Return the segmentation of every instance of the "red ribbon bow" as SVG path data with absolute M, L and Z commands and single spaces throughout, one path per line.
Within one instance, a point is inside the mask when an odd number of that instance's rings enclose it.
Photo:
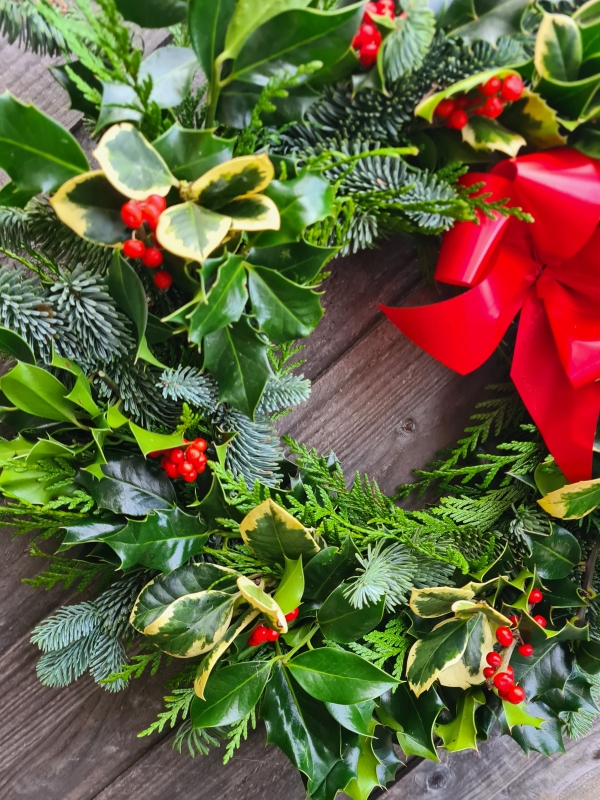
M 464 375 L 479 367 L 496 349 L 515 315 L 521 310 L 511 376 L 527 408 L 560 468 L 571 482 L 590 478 L 594 441 L 600 405 L 600 319 L 600 163 L 572 149 L 562 148 L 499 163 L 489 174 L 470 174 L 463 179 L 466 185 L 482 182 L 494 201 L 505 197 L 534 216 L 534 224 L 499 216 L 494 221 L 480 214 L 480 224 L 461 222 L 445 234 L 435 277 L 442 282 L 473 288 L 456 297 L 430 306 L 411 308 L 382 308 L 391 321 L 408 337 L 442 363 Z

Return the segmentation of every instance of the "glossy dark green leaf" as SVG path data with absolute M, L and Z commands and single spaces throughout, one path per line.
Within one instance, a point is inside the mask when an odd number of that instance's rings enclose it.
M 188 317 L 188 339 L 199 346 L 206 335 L 213 333 L 230 324 L 239 320 L 244 310 L 248 297 L 246 285 L 246 272 L 242 256 L 229 256 L 227 260 L 219 266 L 217 277 L 210 290 L 205 302 L 200 301 Z
M 581 589 L 576 582 L 568 578 L 556 581 L 544 581 L 544 602 L 548 604 L 551 608 L 561 608 L 582 607 L 588 604 L 581 598 Z
M 344 540 L 341 548 L 329 547 L 323 549 L 309 561 L 304 570 L 305 584 L 304 598 L 308 600 L 325 600 L 337 586 L 352 575 L 356 571 L 358 564 L 356 557 L 358 551 L 349 535 Z
M 159 465 L 139 457 L 127 457 L 108 459 L 109 462 L 101 466 L 105 477 L 99 481 L 87 472 L 79 472 L 77 479 L 95 499 L 99 507 L 108 509 L 114 512 L 134 516 L 144 516 L 151 510 L 171 508 L 177 498 L 172 484 Z
M 118 245 L 130 237 L 130 231 L 122 222 L 120 211 L 127 198 L 114 188 L 101 172 L 92 172 L 75 178 L 65 183 L 55 195 L 51 198 L 50 202 L 60 220 L 83 238 L 108 245 Z
M 37 505 L 45 505 L 61 496 L 70 496 L 79 487 L 73 482 L 69 482 L 69 474 L 61 471 L 61 466 L 53 459 L 47 459 L 48 463 L 57 471 L 50 475 L 47 470 L 36 469 L 33 465 L 28 467 L 26 471 L 5 466 L 0 473 L 0 491 L 24 501 Z
M 347 587 L 340 585 L 329 596 L 318 611 L 317 619 L 322 632 L 325 637 L 339 643 L 347 643 L 356 641 L 377 626 L 382 619 L 385 608 L 385 595 L 377 603 L 366 605 L 362 608 L 355 608 L 344 595 L 344 591 Z
M 214 62 L 224 49 L 226 32 L 236 5 L 236 0 L 189 0 L 188 26 L 191 42 L 204 73 L 210 82 L 213 77 Z
M 18 360 L 27 364 L 35 365 L 36 361 L 35 356 L 28 343 L 17 333 L 7 328 L 0 326 L 0 351 L 5 354 L 13 357 Z
M 285 342 L 308 336 L 316 327 L 324 312 L 321 307 L 319 295 L 311 289 L 293 283 L 276 271 L 256 266 L 249 269 L 249 289 L 253 311 L 266 334 L 274 341 Z
M 199 66 L 195 53 L 192 49 L 184 47 L 166 46 L 158 48 L 143 60 L 139 71 L 138 82 L 142 85 L 149 77 L 152 81 L 152 89 L 149 99 L 161 108 L 172 108 L 181 104 L 188 94 L 192 80 Z
M 541 698 L 555 713 L 559 715 L 564 712 L 576 712 L 581 710 L 585 710 L 593 713 L 597 713 L 597 707 L 592 692 L 593 686 L 586 677 L 577 671 L 574 671 L 568 679 L 564 686 L 563 690 L 553 689 L 545 693 Z
M 285 558 L 285 563 L 284 572 L 280 582 L 274 595 L 274 599 L 281 609 L 284 614 L 288 614 L 299 606 L 304 592 L 304 581 L 302 557 L 301 556 L 296 559 Z
M 410 690 L 407 685 L 402 683 L 395 690 L 384 693 L 380 699 L 377 714 L 385 725 L 396 731 L 399 743 L 406 756 L 414 755 L 436 761 L 440 761 L 433 740 L 433 728 L 444 705 L 433 686 L 417 698 Z
M 98 110 L 95 104 L 85 97 L 83 93 L 70 76 L 68 71 L 71 71 L 101 95 L 102 93 L 102 84 L 96 77 L 92 71 L 79 61 L 72 61 L 67 65 L 50 66 L 50 71 L 59 84 L 68 92 L 71 103 L 71 108 L 82 112 L 90 119 L 96 119 L 98 114 Z
M 237 80 L 227 85 L 221 93 L 219 99 L 217 114 L 219 121 L 234 128 L 243 129 L 249 125 L 252 119 L 252 113 L 259 99 L 263 86 L 258 82 Z M 309 84 L 303 84 L 286 90 L 287 97 L 272 98 L 273 111 L 261 113 L 261 121 L 268 126 L 279 127 L 294 122 L 301 122 L 309 108 L 318 100 L 320 95 Z
M 264 698 L 261 707 L 261 715 L 267 728 L 267 742 L 277 745 L 297 769 L 307 777 L 307 790 L 311 795 L 324 781 L 341 756 L 341 730 L 339 724 L 328 713 L 324 705 L 310 696 L 291 679 L 289 671 L 278 662 L 273 668 L 272 675 L 265 688 Z
M 0 167 L 6 171 L 19 190 L 29 190 L 37 193 L 54 191 L 67 180 L 88 170 L 89 166 L 86 157 L 77 141 L 66 129 L 30 104 L 24 104 L 6 92 L 0 96 Z
M 392 731 L 380 725 L 375 728 L 375 737 L 372 743 L 373 751 L 379 763 L 376 768 L 380 785 L 385 787 L 388 782 L 395 780 L 398 769 L 403 763 L 401 759 L 396 755 Z
M 110 125 L 126 121 L 132 122 L 137 124 L 141 123 L 143 115 L 143 107 L 140 99 L 134 88 L 128 84 L 117 82 L 101 81 L 102 100 L 94 133 L 98 133 Z
M 183 128 L 178 123 L 168 129 L 161 137 L 154 141 L 153 145 L 163 158 L 174 176 L 179 179 L 194 181 L 213 167 L 229 160 L 233 157 L 233 140 L 223 139 L 216 136 L 211 131 Z
M 387 690 L 397 685 L 398 681 L 366 660 L 353 653 L 324 647 L 307 651 L 296 656 L 288 663 L 288 667 L 296 681 L 312 696 L 322 701 L 345 705 L 351 705 L 378 697 Z
M 214 476 L 208 492 L 199 504 L 198 509 L 206 523 L 209 531 L 220 528 L 216 518 L 225 518 L 233 515 L 232 509 L 228 504 L 226 500 L 220 482 Z
M 576 10 L 572 16 L 579 26 L 581 33 L 583 45 L 583 57 L 586 59 L 600 52 L 600 19 L 598 2 L 587 2 L 583 6 Z
M 125 521 L 105 521 L 92 518 L 71 525 L 65 526 L 64 530 L 66 531 L 63 541 L 59 549 L 59 552 L 66 550 L 75 545 L 102 541 L 105 537 L 113 535 L 124 527 Z
M 350 705 L 342 705 L 326 702 L 325 704 L 330 714 L 345 728 L 358 734 L 365 736 L 371 736 L 371 725 L 375 703 L 372 699 L 358 704 Z
M 108 288 L 111 296 L 120 308 L 134 324 L 136 330 L 138 345 L 145 333 L 148 319 L 148 308 L 145 291 L 142 282 L 131 265 L 121 256 L 120 252 L 114 253 L 108 272 Z
M 282 222 L 278 231 L 262 231 L 252 238 L 252 246 L 257 247 L 269 247 L 284 243 L 299 241 L 306 227 L 329 216 L 333 213 L 334 190 L 323 177 L 306 171 L 297 178 L 287 181 L 273 180 L 263 192 L 277 204 Z
M 350 782 L 344 788 L 344 793 L 354 800 L 367 800 L 375 789 L 381 785 L 377 767 L 381 765 L 373 750 L 373 740 L 371 736 L 359 736 L 359 743 L 360 751 L 357 763 L 356 774 Z
M 194 696 L 191 707 L 192 726 L 196 728 L 212 727 L 236 723 L 250 712 L 259 700 L 270 674 L 271 662 L 253 661 L 231 665 L 211 673 L 204 691 L 204 700 Z
M 31 199 L 38 193 L 37 190 L 27 189 L 19 189 L 18 185 L 9 180 L 5 185 L 0 188 L 0 207 L 7 207 L 24 208 Z
M 254 412 L 260 400 L 266 384 L 273 374 L 267 356 L 268 346 L 252 327 L 248 319 L 244 317 L 239 321 L 205 337 L 205 368 L 212 373 L 219 385 L 219 400 L 230 404 L 252 419 Z
M 588 639 L 587 629 L 579 629 L 569 623 L 557 635 L 548 637 L 543 630 L 536 627 L 524 633 L 525 640 L 535 648 L 532 656 L 528 657 L 521 656 L 518 652 L 514 653 L 510 661 L 515 673 L 515 682 L 521 685 L 529 699 L 533 699 L 552 689 L 562 690 L 567 680 L 573 671 L 574 657 L 569 648 L 568 641 L 579 638 Z M 580 644 L 587 644 L 584 640 Z
M 254 265 L 266 267 L 280 273 L 289 280 L 299 284 L 306 284 L 313 283 L 326 262 L 336 254 L 337 248 L 318 247 L 301 240 L 301 241 L 265 248 L 253 248 L 246 258 L 247 262 Z
M 186 17 L 188 4 L 185 0 L 116 0 L 116 6 L 125 19 L 135 23 L 144 28 L 161 28 L 171 26 L 184 21 Z
M 579 643 L 576 652 L 576 656 L 577 664 L 584 670 L 590 674 L 596 674 L 600 673 L 600 642 L 596 641 L 584 642 Z
M 541 702 L 528 702 L 527 710 L 530 714 L 546 719 L 540 729 L 530 726 L 515 726 L 510 734 L 528 756 L 532 750 L 547 756 L 565 752 L 564 744 L 562 736 L 562 725 L 548 706 Z M 502 716 L 500 722 L 505 732 L 507 732 L 505 726 Z
M 159 318 L 152 314 L 148 314 L 147 324 L 145 333 L 147 341 L 150 344 L 161 343 L 167 341 L 173 334 L 173 328 L 166 323 L 162 322 Z
M 531 569 L 535 566 L 538 575 L 544 579 L 555 580 L 567 577 L 573 569 L 581 560 L 581 548 L 576 538 L 567 530 L 553 523 L 550 536 L 530 534 L 526 538 L 531 550 L 531 557 L 524 559 L 525 564 Z
M 76 412 L 77 406 L 71 401 L 67 399 L 68 390 L 58 379 L 42 368 L 23 362 L 19 362 L 6 374 L 0 380 L 0 388 L 11 403 L 21 410 L 33 415 L 46 419 L 77 424 Z
M 452 3 L 444 4 L 444 10 L 437 21 L 440 26 L 450 31 L 452 36 L 459 37 L 468 42 L 478 39 L 483 39 L 495 44 L 500 36 L 521 33 L 521 19 L 526 8 L 529 4 L 529 0 L 456 0 Z

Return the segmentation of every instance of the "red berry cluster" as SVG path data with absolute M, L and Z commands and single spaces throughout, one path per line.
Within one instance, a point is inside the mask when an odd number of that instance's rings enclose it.
M 519 686 L 514 684 L 514 671 L 512 667 L 506 666 L 505 671 L 497 672 L 504 660 L 502 654 L 494 650 L 487 654 L 486 659 L 489 666 L 482 671 L 486 680 L 491 681 L 498 691 L 499 696 L 515 704 L 522 702 L 526 697 L 523 689 Z M 515 637 L 512 630 L 505 626 L 500 626 L 496 632 L 497 643 L 503 648 L 507 648 L 513 645 Z M 531 657 L 535 651 L 531 644 L 521 643 L 517 649 L 519 654 L 524 657 Z M 543 593 L 538 589 L 534 589 L 529 593 L 528 602 L 531 607 L 543 599 Z M 509 618 L 512 627 L 517 628 L 519 624 L 519 617 L 512 614 Z M 539 614 L 532 618 L 540 625 L 546 627 L 546 619 Z M 522 640 L 517 633 L 518 640 Z
M 524 83 L 518 75 L 514 74 L 503 79 L 493 77 L 469 94 L 464 94 L 442 100 L 435 109 L 435 115 L 445 121 L 445 126 L 451 129 L 460 130 L 468 123 L 469 113 L 487 117 L 493 119 L 499 116 L 504 110 L 504 104 L 516 101 L 521 98 L 524 88 Z
M 198 438 L 188 444 L 187 449 L 177 448 L 166 450 L 156 451 L 149 454 L 153 458 L 161 457 L 161 466 L 169 478 L 173 479 L 181 477 L 186 482 L 190 483 L 195 481 L 199 473 L 205 472 L 207 461 L 205 453 L 207 446 L 206 439 Z
M 357 34 L 352 43 L 353 48 L 357 51 L 359 60 L 362 65 L 366 67 L 372 66 L 377 59 L 378 54 L 382 39 L 381 33 L 373 22 L 372 16 L 387 16 L 393 20 L 395 17 L 395 0 L 379 0 L 379 2 L 368 2 L 366 5 L 362 23 Z
M 266 642 L 277 640 L 281 633 L 260 623 L 252 632 L 248 640 L 248 644 L 253 647 L 258 646 Z M 299 613 L 299 608 L 297 608 L 285 615 L 286 621 L 290 622 L 296 619 Z
M 132 229 L 139 229 L 145 222 L 150 231 L 155 231 L 161 214 L 166 208 L 166 201 L 164 197 L 153 193 L 143 201 L 129 200 L 121 207 L 121 217 L 125 225 Z M 143 264 L 150 269 L 155 269 L 163 264 L 163 256 L 161 251 L 158 247 L 146 246 L 142 239 L 132 238 L 124 242 L 123 251 L 128 258 L 141 259 Z M 159 289 L 167 290 L 172 282 L 172 276 L 165 270 L 158 270 L 154 275 L 154 283 Z

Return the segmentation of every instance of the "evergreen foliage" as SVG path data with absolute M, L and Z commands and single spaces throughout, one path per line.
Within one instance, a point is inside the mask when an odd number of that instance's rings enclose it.
M 53 55 L 58 55 L 66 51 L 66 43 L 60 31 L 48 24 L 40 13 L 37 2 L 33 0 L 0 0 L 0 34 L 11 44 L 15 42 L 35 53 Z

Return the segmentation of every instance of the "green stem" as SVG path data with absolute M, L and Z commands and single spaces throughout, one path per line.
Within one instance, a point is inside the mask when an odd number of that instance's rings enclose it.
M 214 64 L 208 92 L 209 102 L 207 109 L 205 124 L 205 128 L 213 128 L 215 123 L 216 110 L 220 93 L 221 84 L 220 83 L 220 65 L 217 58 Z
M 596 563 L 600 549 L 600 539 L 596 539 L 588 557 L 582 582 L 582 588 L 585 593 L 589 593 L 592 587 Z M 577 616 L 577 622 L 582 628 L 585 624 L 586 610 L 588 606 L 583 606 L 578 609 Z

